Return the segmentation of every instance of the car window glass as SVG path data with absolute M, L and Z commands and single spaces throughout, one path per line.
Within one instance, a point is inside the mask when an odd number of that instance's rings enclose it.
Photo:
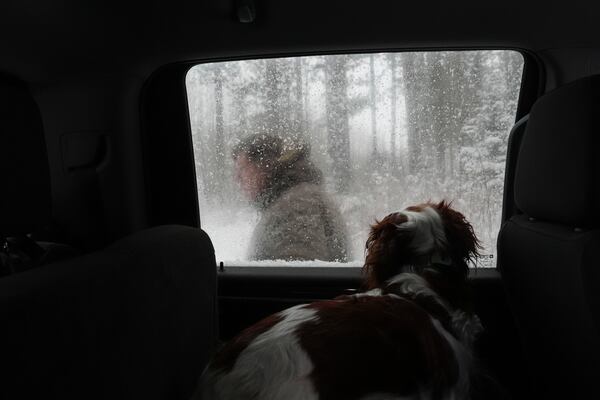
M 186 79 L 202 226 L 212 238 L 218 260 L 228 265 L 281 265 L 310 266 L 321 265 L 360 266 L 370 225 L 387 214 L 424 201 L 448 200 L 471 221 L 484 246 L 479 266 L 495 266 L 495 244 L 501 216 L 502 196 L 508 134 L 515 118 L 523 65 L 523 57 L 516 51 L 446 51 L 340 55 L 263 59 L 200 64 L 190 69 Z

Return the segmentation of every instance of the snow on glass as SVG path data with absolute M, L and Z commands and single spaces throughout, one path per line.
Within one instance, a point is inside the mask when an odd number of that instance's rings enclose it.
M 217 259 L 231 265 L 258 264 L 248 262 L 249 240 L 261 215 L 244 196 L 234 178 L 233 147 L 246 135 L 263 132 L 293 140 L 300 138 L 310 144 L 312 161 L 323 173 L 326 190 L 337 204 L 344 218 L 350 243 L 349 266 L 359 266 L 364 258 L 364 247 L 370 225 L 390 213 L 424 201 L 447 199 L 471 221 L 485 249 L 481 266 L 495 266 L 495 244 L 500 225 L 504 174 L 508 136 L 514 122 L 523 66 L 522 55 L 513 51 L 454 51 L 318 56 L 224 62 L 196 65 L 186 76 L 202 227 L 210 236 L 215 246 Z M 289 265 L 307 266 L 307 262 L 293 262 Z

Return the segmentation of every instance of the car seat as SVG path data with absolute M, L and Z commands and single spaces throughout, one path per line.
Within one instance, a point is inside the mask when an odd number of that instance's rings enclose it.
M 167 399 L 188 399 L 217 342 L 216 299 L 216 263 L 210 238 L 200 229 L 182 226 L 160 226 L 138 232 L 94 253 L 38 262 L 35 266 L 0 277 L 0 360 L 0 398 L 5 399 Z M 0 82 L 0 163 L 2 169 L 2 194 L 0 198 L 0 235 L 4 239 L 11 237 L 23 237 L 47 224 L 51 216 L 50 178 L 40 113 L 25 84 L 13 78 L 2 76 Z
M 600 338 L 598 327 L 600 316 L 600 265 L 596 253 L 600 246 L 600 159 L 597 155 L 600 148 L 600 76 L 596 75 L 578 80 L 545 94 L 533 106 L 525 130 L 518 157 L 514 182 L 514 201 L 519 212 L 509 218 L 502 226 L 498 241 L 498 264 L 522 341 L 532 381 L 532 388 L 535 398 L 554 399 L 589 398 L 589 393 L 597 393 L 597 383 L 600 379 Z

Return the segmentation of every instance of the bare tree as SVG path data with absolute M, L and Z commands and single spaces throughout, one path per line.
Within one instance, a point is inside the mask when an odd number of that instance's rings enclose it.
M 223 93 L 223 72 L 221 68 L 214 68 L 215 106 L 215 153 L 216 159 L 215 182 L 222 182 L 224 178 L 225 165 L 224 164 L 225 151 L 224 138 L 224 116 Z M 216 189 L 216 195 L 219 200 L 222 200 L 223 191 Z
M 425 109 L 424 104 L 428 84 L 425 72 L 426 59 L 424 51 L 416 53 L 402 53 L 400 58 L 401 62 L 403 78 L 403 94 L 405 99 L 405 103 L 407 122 L 407 139 L 408 169 L 411 174 L 422 169 L 421 167 L 424 162 L 423 158 L 424 152 L 423 146 L 427 119 L 423 118 Z
M 390 53 L 387 58 L 389 63 L 391 78 L 391 87 L 390 91 L 391 101 L 391 113 L 390 117 L 391 121 L 390 144 L 390 153 L 392 170 L 397 172 L 399 165 L 398 159 L 397 142 L 398 135 L 397 126 L 397 89 L 399 85 L 398 78 L 397 57 L 397 53 Z
M 376 163 L 379 158 L 379 153 L 377 139 L 377 117 L 376 113 L 377 109 L 377 98 L 375 80 L 374 56 L 372 53 L 369 57 L 369 88 L 370 106 L 371 124 L 372 146 L 372 161 Z
M 346 192 L 349 188 L 351 176 L 350 165 L 349 114 L 346 106 L 347 98 L 347 56 L 342 55 L 338 56 L 330 56 L 325 58 L 326 100 L 326 114 L 328 138 L 328 150 L 332 163 L 333 176 L 336 183 L 336 189 L 341 192 Z

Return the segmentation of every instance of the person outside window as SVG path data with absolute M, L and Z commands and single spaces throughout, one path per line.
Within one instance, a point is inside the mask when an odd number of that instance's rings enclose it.
M 346 261 L 348 256 L 346 230 L 341 214 L 324 190 L 322 183 L 322 174 L 310 160 L 310 148 L 308 144 L 299 140 L 289 143 L 276 136 L 267 134 L 254 134 L 243 139 L 234 147 L 233 154 L 236 179 L 245 195 L 261 211 L 261 217 L 253 232 L 250 243 L 249 256 L 250 260 L 303 260 Z

